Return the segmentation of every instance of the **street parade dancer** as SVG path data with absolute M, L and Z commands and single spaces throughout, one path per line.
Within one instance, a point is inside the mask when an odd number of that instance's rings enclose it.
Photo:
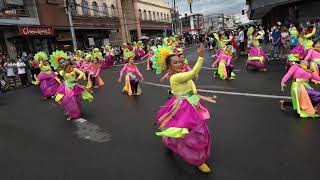
M 137 76 L 138 76 L 142 79 L 140 80 L 143 81 L 143 76 L 136 65 L 134 63 L 134 58 L 135 54 L 133 52 L 129 51 L 126 55 L 126 57 L 124 58 L 128 59 L 128 63 L 126 64 L 125 64 L 120 73 L 120 78 L 119 76 L 118 82 L 120 83 L 122 79 L 124 74 L 126 74 L 125 77 L 125 84 L 123 88 L 122 92 L 128 94 L 129 96 L 136 95 L 141 95 L 142 93 L 139 83 L 140 82 Z
M 88 82 L 87 85 L 87 89 L 98 88 L 104 85 L 104 83 L 101 77 L 100 76 L 101 68 L 101 64 L 99 62 L 98 58 L 94 58 L 92 63 L 90 63 L 90 66 L 88 70 L 87 71 Z
M 235 79 L 235 75 L 233 72 L 234 66 L 232 62 L 232 46 L 228 45 L 229 46 L 225 46 L 225 48 L 221 51 L 220 52 L 212 66 L 214 68 L 218 68 L 216 72 L 215 71 L 214 76 L 215 78 L 218 74 L 222 80 L 231 80 Z
M 144 46 L 143 43 L 140 41 L 136 42 L 138 43 L 134 43 L 134 50 L 135 56 L 134 60 L 137 61 L 141 59 L 141 58 L 145 56 L 145 53 L 146 55 L 144 48 L 143 50 Z
M 265 65 L 267 57 L 264 51 L 260 45 L 259 40 L 263 39 L 263 36 L 261 35 L 256 31 L 254 34 L 254 36 L 252 38 L 252 43 L 253 45 L 250 50 L 246 64 L 246 68 L 248 69 L 250 68 L 254 70 L 265 71 L 266 71 L 266 67 Z
M 81 117 L 81 99 L 91 101 L 93 100 L 93 96 L 87 91 L 85 87 L 76 82 L 82 79 L 86 80 L 85 72 L 84 73 L 72 65 L 71 66 L 67 60 L 67 54 L 62 51 L 54 51 L 50 57 L 50 62 L 52 67 L 57 70 L 63 79 L 63 83 L 60 86 L 56 94 L 55 101 L 62 105 L 64 109 L 68 116 L 67 120 L 77 119 Z
M 215 102 L 213 99 L 201 96 L 197 94 L 196 86 L 192 80 L 200 71 L 204 60 L 205 49 L 203 44 L 201 44 L 198 53 L 199 57 L 196 64 L 192 70 L 188 72 L 182 72 L 182 64 L 178 56 L 171 54 L 172 51 L 165 48 L 161 49 L 159 53 L 155 53 L 156 58 L 154 58 L 154 66 L 158 72 L 160 72 L 167 68 L 172 70 L 173 74 L 170 78 L 170 85 L 174 95 L 159 111 L 156 116 L 156 121 L 161 131 L 156 133 L 157 136 L 162 136 L 164 145 L 177 154 L 186 162 L 198 168 L 202 173 L 210 173 L 211 170 L 207 163 L 209 159 L 211 138 L 207 123 L 210 117 L 207 107 L 205 107 L 201 100 L 202 98 L 211 102 Z
M 154 46 L 152 46 L 148 52 L 147 54 L 146 52 L 146 55 L 140 59 L 144 59 L 147 58 L 147 69 L 146 69 L 147 71 L 152 70 L 153 70 L 153 66 L 152 68 L 153 64 L 153 61 L 151 60 L 154 54 L 153 49 L 157 48 Z
M 38 85 L 40 85 L 40 88 L 42 93 L 43 99 L 46 99 L 54 96 L 56 93 L 60 85 L 60 80 L 57 76 L 55 72 L 51 70 L 50 62 L 48 61 L 48 57 L 46 53 L 41 51 L 36 54 L 35 53 L 34 59 L 39 65 L 39 67 L 41 71 L 37 76 L 35 74 L 35 79 L 37 80 L 33 82 L 33 84 Z
M 281 110 L 285 111 L 285 106 L 292 106 L 302 118 L 311 117 L 319 117 L 320 111 L 320 105 L 319 107 L 320 99 L 320 92 L 315 90 L 309 85 L 309 80 L 315 83 L 319 83 L 320 78 L 316 72 L 310 71 L 308 61 L 303 60 L 299 64 L 295 64 L 291 66 L 289 70 L 286 74 L 282 79 L 281 84 L 281 90 L 283 91 L 287 81 L 292 77 L 293 79 L 291 87 L 291 96 L 292 102 L 288 102 L 283 100 L 280 101 L 281 106 Z
M 104 60 L 102 65 L 102 69 L 104 69 L 114 66 L 112 65 L 116 65 L 115 64 L 114 54 L 112 52 L 112 48 L 110 46 L 106 46 L 104 49 L 105 57 L 104 55 Z

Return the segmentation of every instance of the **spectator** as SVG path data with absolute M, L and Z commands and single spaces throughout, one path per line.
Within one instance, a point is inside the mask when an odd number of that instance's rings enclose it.
M 281 58 L 285 58 L 287 52 L 289 48 L 288 41 L 289 43 L 289 33 L 287 29 L 287 27 L 283 26 L 282 29 L 281 35 L 281 39 L 280 50 Z
M 35 81 L 36 81 L 35 76 L 37 76 L 40 72 L 40 70 L 38 62 L 32 58 L 30 60 L 31 68 L 32 80 Z
M 244 53 L 245 51 L 244 35 L 244 33 L 243 26 L 242 28 L 241 26 L 240 31 L 238 37 L 239 44 L 240 48 L 239 46 L 240 50 L 240 54 Z
M 13 59 L 10 59 L 9 62 L 5 63 L 4 66 L 6 70 L 7 79 L 8 79 L 10 87 L 11 86 L 16 87 L 17 83 L 16 85 L 16 75 L 14 69 L 16 66 L 16 64 Z
M 23 61 L 22 58 L 18 58 L 18 63 L 17 61 L 16 66 L 18 70 L 18 75 L 19 75 L 22 86 L 25 88 L 28 82 L 28 79 L 26 71 L 26 65 Z
M 279 59 L 279 49 L 281 41 L 281 34 L 278 28 L 279 27 L 274 27 L 274 32 L 273 30 L 271 37 L 272 35 L 272 45 L 271 56 L 271 60 L 275 58 L 275 55 L 276 53 Z

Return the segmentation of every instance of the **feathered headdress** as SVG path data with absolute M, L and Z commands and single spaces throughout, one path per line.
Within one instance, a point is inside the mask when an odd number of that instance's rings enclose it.
M 91 61 L 93 57 L 92 56 L 90 53 L 87 53 L 85 56 L 85 60 L 90 60 Z
M 95 52 L 97 53 L 93 53 L 93 59 L 98 59 L 99 61 L 103 60 L 103 57 L 101 52 Z
M 177 48 L 176 51 L 177 56 L 178 55 L 183 54 L 184 50 L 183 48 Z
M 38 53 L 34 55 L 34 61 L 35 59 L 38 63 L 40 58 L 43 60 L 47 60 L 48 58 L 47 54 L 45 52 L 41 51 L 39 52 Z
M 163 40 L 163 45 L 166 46 L 169 44 L 169 38 L 167 37 L 166 36 Z
M 253 36 L 252 35 L 254 31 L 254 28 L 251 26 L 250 26 L 247 32 L 248 37 L 249 36 Z
M 75 53 L 74 58 L 76 61 L 80 61 L 82 58 L 83 52 L 81 50 L 77 50 Z
M 298 30 L 294 27 L 290 30 L 291 37 L 292 36 L 297 37 L 299 34 Z
M 68 57 L 68 56 L 64 51 L 58 50 L 54 52 L 53 52 L 50 57 L 49 61 L 51 65 L 55 70 L 58 69 L 59 65 L 59 60 L 63 58 L 63 59 L 67 59 Z
M 93 51 L 93 53 L 97 53 L 101 51 L 100 50 L 99 48 L 94 48 Z
M 230 45 L 228 45 L 222 49 L 224 50 L 222 51 L 226 52 L 230 54 L 232 54 L 232 49 L 234 48 Z
M 135 57 L 135 54 L 131 51 L 128 50 L 124 51 L 123 55 L 124 53 L 124 59 L 127 60 L 128 60 Z
M 104 48 L 104 51 L 105 53 L 110 51 L 111 49 L 112 48 L 108 45 L 107 44 Z
M 162 71 L 165 70 L 166 66 L 166 59 L 169 55 L 174 54 L 172 49 L 170 47 L 166 46 L 161 46 L 154 50 L 154 55 L 151 60 L 153 61 L 153 68 L 157 69 L 156 70 L 156 74 L 161 74 Z

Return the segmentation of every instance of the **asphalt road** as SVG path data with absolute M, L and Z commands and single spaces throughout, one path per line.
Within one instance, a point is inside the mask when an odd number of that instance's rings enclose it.
M 154 135 L 155 130 L 154 119 L 155 114 L 167 100 L 167 87 L 159 87 L 160 77 L 145 71 L 145 64 L 138 65 L 145 76 L 145 82 L 142 86 L 143 95 L 139 97 L 129 97 L 121 93 L 122 85 L 117 83 L 118 75 L 121 67 L 114 67 L 103 72 L 102 76 L 106 86 L 94 92 L 95 100 L 91 103 L 83 103 L 84 118 L 87 122 L 71 122 L 67 121 L 62 109 L 52 101 L 45 101 L 41 99 L 40 91 L 38 87 L 14 90 L 5 94 L 0 94 L 0 180 L 8 180 L 113 180 L 187 180 L 191 179 L 230 180 L 318 180 L 320 175 L 318 169 L 320 146 L 320 129 L 318 119 L 299 119 L 295 112 L 289 109 L 285 113 L 279 110 L 279 96 L 288 97 L 288 92 L 284 93 L 280 92 L 280 80 L 285 72 L 282 62 L 274 61 L 269 63 L 267 72 L 246 72 L 244 64 L 245 56 L 235 63 L 237 79 L 233 81 L 222 81 L 218 79 L 213 79 L 213 70 L 205 68 L 201 71 L 199 78 L 196 82 L 201 94 L 218 96 L 218 104 L 207 104 L 212 116 L 209 125 L 212 136 L 212 155 L 208 164 L 214 167 L 214 173 L 207 175 L 200 174 L 197 169 L 187 164 L 163 146 L 160 138 Z M 191 48 L 185 53 L 192 65 L 196 61 L 196 49 Z M 204 66 L 210 68 L 213 60 L 209 57 L 209 53 Z

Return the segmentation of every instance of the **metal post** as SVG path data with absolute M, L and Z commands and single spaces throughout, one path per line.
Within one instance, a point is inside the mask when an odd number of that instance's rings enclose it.
M 222 23 L 223 31 L 225 29 L 224 18 L 224 13 L 222 13 Z
M 72 7 L 72 6 L 69 0 L 67 0 L 67 9 L 69 24 L 71 33 L 73 46 L 73 50 L 76 51 L 77 49 L 77 43 L 76 39 L 75 32 L 73 24 L 71 11 Z
M 127 43 L 126 41 L 127 44 L 129 42 L 128 35 L 128 30 L 126 18 L 126 14 L 124 13 L 123 12 L 124 21 L 125 29 L 126 33 L 125 31 L 126 39 Z
M 188 4 L 190 5 L 190 12 L 192 15 L 192 3 Z

